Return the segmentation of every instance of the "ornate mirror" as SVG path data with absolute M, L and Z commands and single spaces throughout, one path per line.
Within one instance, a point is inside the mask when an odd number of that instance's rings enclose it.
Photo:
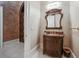
M 63 16 L 62 12 L 61 14 L 62 9 L 53 9 L 48 11 L 47 10 L 45 18 L 47 23 L 46 28 L 47 29 L 62 29 L 61 22 Z

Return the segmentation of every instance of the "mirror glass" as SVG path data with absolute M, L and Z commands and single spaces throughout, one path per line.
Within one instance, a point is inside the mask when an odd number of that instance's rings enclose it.
M 56 14 L 54 15 L 48 15 L 47 18 L 48 25 L 46 26 L 49 28 L 56 27 L 60 27 L 60 21 L 61 15 L 60 14 Z

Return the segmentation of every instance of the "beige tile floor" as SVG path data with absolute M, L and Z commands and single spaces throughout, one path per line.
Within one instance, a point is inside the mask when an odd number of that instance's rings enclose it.
M 42 50 L 38 48 L 35 52 L 36 53 L 32 55 L 32 58 L 59 58 L 57 57 L 52 57 L 45 54 L 44 55 Z M 71 52 L 71 56 L 69 58 L 74 58 L 74 57 Z M 69 57 L 65 57 L 63 54 L 61 58 L 67 58 Z
M 24 43 L 19 43 L 18 39 L 14 39 L 16 40 L 13 40 L 5 42 L 4 43 L 2 48 L 0 48 L 0 58 L 23 58 L 24 56 Z
M 38 49 L 34 55 L 33 54 L 32 58 L 56 58 L 54 57 L 53 57 L 43 54 L 41 50 Z M 66 58 L 63 54 L 62 57 L 62 58 Z
M 0 58 L 24 58 L 24 43 L 21 43 L 17 40 L 19 39 L 14 39 L 16 40 L 12 40 L 4 43 L 2 48 L 0 48 Z M 29 58 L 54 58 L 47 55 L 44 55 L 41 50 L 37 49 L 39 50 L 36 50 L 35 54 L 34 54 Z M 66 58 L 66 57 L 62 55 L 62 58 Z

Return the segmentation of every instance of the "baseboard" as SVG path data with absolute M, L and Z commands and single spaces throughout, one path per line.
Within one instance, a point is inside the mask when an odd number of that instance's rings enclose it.
M 73 53 L 71 49 L 70 48 L 71 54 L 72 59 L 73 58 L 77 58 L 75 54 Z
M 37 53 L 39 48 L 38 49 L 39 45 L 39 44 L 35 46 L 30 52 L 30 58 Z M 71 49 L 70 48 L 71 54 L 71 58 L 77 58 L 75 54 L 73 53 Z
M 39 48 L 38 49 L 39 45 L 38 43 L 29 53 L 29 57 L 27 58 L 32 58 L 33 55 L 36 54 Z M 70 48 L 71 54 L 71 58 L 77 58 L 75 54 L 73 53 L 71 49 Z
M 38 50 L 39 44 L 38 44 L 29 52 L 30 56 L 29 54 L 30 59 L 34 54 L 36 54 Z

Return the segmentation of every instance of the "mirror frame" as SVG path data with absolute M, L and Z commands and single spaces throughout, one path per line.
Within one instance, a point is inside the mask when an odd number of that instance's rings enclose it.
M 46 16 L 45 17 L 47 25 L 46 23 L 46 29 L 62 29 L 61 21 L 63 17 L 63 15 L 61 11 L 63 10 L 61 9 L 52 9 L 46 12 Z M 59 20 L 60 27 L 48 27 L 48 22 L 47 17 L 50 15 L 57 15 L 55 14 L 60 14 L 60 22 Z

